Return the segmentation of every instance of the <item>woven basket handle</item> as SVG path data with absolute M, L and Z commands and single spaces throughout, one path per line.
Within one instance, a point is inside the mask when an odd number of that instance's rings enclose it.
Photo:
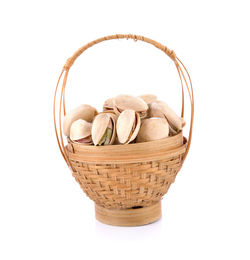
M 65 88 L 69 71 L 71 67 L 77 58 L 86 50 L 96 44 L 107 40 L 118 39 L 130 39 L 143 41 L 153 45 L 164 52 L 174 61 L 178 74 L 180 78 L 182 91 L 182 104 L 181 117 L 185 116 L 184 115 L 184 83 L 189 95 L 191 107 L 191 113 L 189 134 L 186 151 L 184 155 L 183 162 L 186 157 L 188 153 L 191 144 L 193 124 L 194 110 L 194 104 L 193 91 L 191 79 L 189 74 L 186 68 L 179 58 L 176 55 L 174 51 L 169 49 L 165 46 L 149 38 L 137 35 L 127 34 L 117 34 L 100 38 L 87 44 L 83 46 L 74 53 L 73 56 L 68 59 L 67 60 L 63 68 L 58 80 L 55 92 L 53 110 L 55 131 L 58 144 L 60 150 L 63 157 L 70 168 L 72 168 L 65 149 L 62 132 L 62 118 L 61 120 L 62 108 L 64 116 L 66 115 L 65 102 Z M 60 81 L 63 74 L 64 74 L 63 83 L 61 89 L 60 97 L 59 114 L 59 135 L 57 129 L 55 108 L 57 92 Z M 188 82 L 185 76 L 186 73 L 188 80 Z

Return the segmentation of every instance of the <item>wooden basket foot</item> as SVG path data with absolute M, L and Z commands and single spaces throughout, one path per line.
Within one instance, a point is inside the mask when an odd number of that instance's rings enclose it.
M 126 209 L 108 209 L 95 204 L 95 209 L 96 219 L 101 222 L 105 224 L 117 226 L 139 226 L 149 224 L 154 222 L 160 219 L 161 217 L 161 201 L 158 202 L 148 207 L 142 207 Z

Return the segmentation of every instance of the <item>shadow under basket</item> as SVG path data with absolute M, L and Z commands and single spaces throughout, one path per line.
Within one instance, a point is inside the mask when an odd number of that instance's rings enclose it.
M 161 199 L 174 181 L 176 176 L 182 165 L 184 155 L 186 148 L 186 142 L 181 131 L 178 135 L 164 139 L 150 142 L 122 145 L 103 146 L 99 147 L 85 145 L 74 143 L 70 141 L 66 147 L 67 154 L 73 170 L 72 173 L 76 180 L 88 197 L 94 201 L 96 205 L 96 218 L 101 222 L 112 225 L 127 226 L 142 225 L 151 223 L 157 220 L 161 217 Z
M 136 226 L 148 224 L 158 220 L 161 216 L 161 199 L 174 181 L 177 174 L 182 166 L 190 147 L 192 136 L 193 118 L 194 110 L 193 91 L 190 76 L 186 68 L 177 56 L 174 51 L 169 49 L 165 46 L 153 40 L 143 36 L 128 34 L 117 34 L 100 38 L 83 46 L 72 55 L 66 62 L 59 77 L 55 91 L 53 111 L 56 136 L 60 151 L 65 161 L 71 170 L 74 177 L 88 197 L 95 202 L 96 218 L 101 222 L 112 225 L 125 226 Z M 181 84 L 182 102 L 181 117 L 184 118 L 184 94 L 186 89 L 190 100 L 190 119 L 188 140 L 185 138 L 181 132 L 174 136 L 169 137 L 165 139 L 142 143 L 134 143 L 126 145 L 117 145 L 97 146 L 75 143 L 68 139 L 68 145 L 64 144 L 62 129 L 62 114 L 66 116 L 65 99 L 65 89 L 69 72 L 71 67 L 77 58 L 85 51 L 96 44 L 112 39 L 131 39 L 148 43 L 164 52 L 173 61 L 179 75 Z M 56 112 L 56 103 L 58 92 L 60 97 L 58 114 Z M 63 82 L 61 87 L 59 88 L 61 80 Z

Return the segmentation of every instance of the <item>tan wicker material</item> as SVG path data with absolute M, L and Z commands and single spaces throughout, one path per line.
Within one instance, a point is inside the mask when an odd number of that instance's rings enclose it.
M 105 208 L 96 204 L 95 205 L 96 219 L 103 223 L 111 225 L 120 226 L 137 226 L 149 224 L 154 222 L 161 218 L 161 201 L 158 201 L 158 202 L 149 206 L 145 207 L 138 207 L 127 209 L 111 209 Z
M 87 146 L 70 142 L 67 147 L 67 155 L 74 170 L 73 175 L 84 191 L 95 203 L 106 208 L 128 208 L 140 206 L 148 206 L 160 200 L 167 191 L 170 185 L 174 180 L 182 164 L 182 160 L 187 146 L 183 142 L 182 132 L 172 138 L 154 141 L 146 143 L 97 147 Z
M 146 207 L 154 205 L 161 200 L 162 196 L 166 193 L 173 182 L 186 157 L 190 147 L 192 135 L 194 109 L 193 92 L 191 79 L 184 65 L 176 55 L 174 51 L 170 50 L 165 46 L 148 38 L 141 36 L 128 34 L 128 35 L 117 34 L 101 38 L 91 42 L 79 49 L 72 57 L 68 59 L 60 75 L 56 88 L 54 99 L 54 121 L 57 140 L 61 153 L 68 166 L 71 168 L 73 175 L 84 191 L 97 204 L 100 213 L 100 207 L 106 208 L 110 212 L 114 209 L 127 209 L 135 207 Z M 188 139 L 183 138 L 182 132 L 177 135 L 161 140 L 143 143 L 137 143 L 126 145 L 94 146 L 90 146 L 71 142 L 68 138 L 68 143 L 65 147 L 62 132 L 62 122 L 61 113 L 66 114 L 65 103 L 65 90 L 68 74 L 71 67 L 77 58 L 79 56 L 90 47 L 105 40 L 118 39 L 124 39 L 129 39 L 140 40 L 151 44 L 163 51 L 173 60 L 178 72 L 181 81 L 182 95 L 182 109 L 181 116 L 184 117 L 184 85 L 186 88 L 190 97 L 191 109 L 191 118 Z M 59 134 L 58 134 L 56 121 L 56 98 L 59 84 L 63 75 L 63 83 L 61 89 L 59 107 Z M 148 222 L 141 221 L 141 224 Z M 115 225 L 117 220 L 113 220 Z

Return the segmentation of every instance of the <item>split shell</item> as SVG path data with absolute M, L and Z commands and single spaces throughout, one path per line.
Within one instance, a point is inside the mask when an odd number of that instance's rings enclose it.
M 133 110 L 124 110 L 119 116 L 117 120 L 117 136 L 120 144 L 127 144 L 133 141 L 136 137 L 139 131 L 141 123 L 140 115 Z
M 94 118 L 97 113 L 97 110 L 93 107 L 89 105 L 85 104 L 81 105 L 72 110 L 68 113 L 66 115 L 64 118 L 63 123 L 63 132 L 65 136 L 70 136 L 70 128 L 73 122 L 79 119 L 82 119 L 88 122 L 92 122 Z
M 145 142 L 157 140 L 161 139 L 166 138 L 169 136 L 169 125 L 166 119 L 162 118 L 148 118 L 150 119 L 145 119 L 141 126 L 140 130 L 136 139 L 136 142 Z
M 90 123 L 84 120 L 80 119 L 74 121 L 71 126 L 70 131 L 70 139 L 73 141 L 79 140 L 87 137 L 91 136 L 91 133 L 92 123 Z
M 96 116 L 93 122 L 92 129 L 91 134 L 92 132 L 92 138 L 94 145 L 100 145 L 100 143 L 107 129 L 110 125 L 111 122 L 112 128 L 112 135 L 109 143 L 107 144 L 113 144 L 115 140 L 116 134 L 116 118 L 117 118 L 115 114 L 111 113 L 103 112 L 105 113 L 101 113 Z
M 166 118 L 169 123 L 170 127 L 173 128 L 173 127 L 177 129 L 177 131 L 180 131 L 182 129 L 184 120 L 175 113 L 165 102 L 161 101 L 155 101 L 151 103 L 150 102 L 148 113 L 149 117 L 155 117 Z

